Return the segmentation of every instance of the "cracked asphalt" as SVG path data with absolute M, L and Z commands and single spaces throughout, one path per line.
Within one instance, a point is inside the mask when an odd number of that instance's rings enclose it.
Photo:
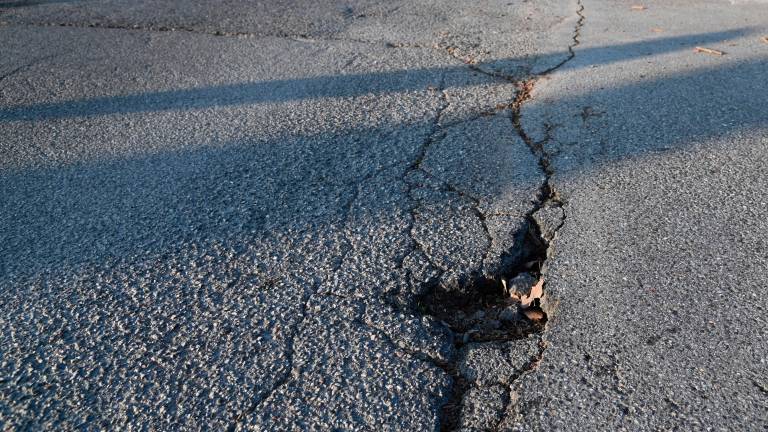
M 538 81 L 522 113 L 527 133 L 535 140 L 543 140 L 554 173 L 552 179 L 568 214 L 549 261 L 547 293 L 560 301 L 544 335 L 547 348 L 537 369 L 513 383 L 518 397 L 513 425 L 520 430 L 768 430 L 768 324 L 766 320 L 768 275 L 766 176 L 768 133 L 768 45 L 762 39 L 768 32 L 768 5 L 764 2 L 641 2 L 647 9 L 631 10 L 637 2 L 583 1 L 585 18 L 572 59 L 547 79 Z M 722 51 L 722 57 L 694 51 L 696 46 Z
M 309 1 L 264 2 L 0 0 L 0 378 L 0 424 L 3 430 L 760 430 L 768 428 L 765 295 L 768 255 L 766 190 L 768 78 L 768 6 L 763 2 L 644 2 L 642 11 L 623 1 L 586 0 L 449 2 Z M 546 279 L 546 331 L 522 331 L 519 316 L 508 325 L 478 309 L 471 318 L 494 331 L 515 324 L 516 335 L 484 341 L 481 329 L 460 330 L 425 312 L 422 303 L 436 289 L 472 297 L 490 282 L 517 275 L 535 254 L 539 270 L 524 271 Z M 726 52 L 722 57 L 692 51 L 697 45 Z M 543 246 L 531 248 L 531 232 Z

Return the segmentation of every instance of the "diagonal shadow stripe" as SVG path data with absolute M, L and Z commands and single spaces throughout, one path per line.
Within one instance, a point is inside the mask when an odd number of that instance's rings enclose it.
M 248 83 L 230 84 L 196 88 L 171 90 L 118 96 L 108 96 L 78 100 L 44 103 L 0 109 L 0 122 L 41 120 L 180 110 L 192 110 L 216 107 L 311 99 L 352 97 L 367 94 L 381 94 L 422 90 L 424 79 L 437 74 L 465 71 L 467 66 L 458 65 L 449 67 L 392 71 L 372 73 L 313 77 Z M 751 27 L 728 31 L 659 38 L 604 47 L 582 49 L 580 55 L 600 57 L 600 64 L 609 64 L 634 58 L 682 50 L 696 45 L 720 42 L 738 38 L 753 32 Z M 493 69 L 496 63 L 511 62 L 517 59 L 504 59 L 477 66 L 483 68 Z M 539 57 L 540 61 L 563 58 L 564 53 L 560 52 Z

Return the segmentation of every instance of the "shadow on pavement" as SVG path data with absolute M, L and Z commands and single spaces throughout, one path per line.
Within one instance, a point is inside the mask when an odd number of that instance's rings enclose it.
M 66 288 L 79 265 L 93 265 L 112 270 L 112 260 L 122 261 L 124 274 L 140 274 L 151 288 L 159 285 L 170 293 L 167 303 L 155 301 L 155 292 L 148 288 L 136 307 L 156 307 L 151 316 L 189 315 L 184 327 L 164 330 L 162 334 L 189 333 L 198 321 L 193 309 L 177 299 L 197 300 L 190 292 L 224 286 L 223 293 L 244 294 L 231 303 L 233 329 L 247 334 L 262 331 L 265 312 L 254 307 L 244 319 L 241 306 L 260 303 L 252 293 L 258 285 L 247 278 L 229 286 L 200 270 L 205 278 L 196 285 L 177 280 L 175 274 L 147 272 L 157 260 L 187 267 L 189 254 L 200 269 L 213 260 L 243 259 L 266 274 L 295 272 L 293 265 L 311 267 L 330 258 L 311 255 L 322 248 L 342 256 L 339 238 L 358 194 L 369 201 L 360 205 L 359 226 L 407 226 L 409 204 L 403 193 L 403 176 L 419 155 L 419 149 L 433 136 L 433 120 L 419 122 L 379 128 L 354 128 L 311 135 L 289 134 L 269 139 L 241 139 L 217 147 L 204 142 L 202 148 L 59 166 L 32 167 L 0 173 L 0 279 L 9 303 L 22 303 L 31 297 L 25 290 L 38 292 L 41 300 L 30 303 L 58 305 L 58 298 L 24 279 L 41 275 Z M 742 79 L 765 73 L 767 60 L 762 59 L 620 85 L 594 93 L 564 96 L 553 102 L 580 109 L 606 98 L 633 102 L 675 97 L 675 102 L 656 112 L 642 111 L 650 103 L 636 103 L 634 116 L 656 127 L 647 137 L 624 143 L 607 143 L 596 156 L 628 159 L 662 148 L 690 146 L 705 138 L 768 125 L 759 85 Z M 467 67 L 447 68 L 242 84 L 6 108 L 0 110 L 0 122 L 58 120 L 86 116 L 110 115 L 330 97 L 344 97 L 423 89 L 424 75 L 444 75 Z M 666 52 L 740 36 L 742 30 L 659 39 L 599 49 L 602 64 Z M 119 336 L 131 341 L 150 333 L 138 323 L 133 331 L 114 330 L 98 321 L 92 326 L 109 329 L 99 343 L 82 351 L 125 361 L 104 365 L 103 370 L 121 372 L 145 361 L 134 359 L 132 344 L 114 346 Z M 212 342 L 211 357 L 199 356 L 187 370 L 177 358 L 169 356 L 165 367 L 147 366 L 162 387 L 188 381 L 197 374 L 201 386 L 217 382 L 218 375 L 200 375 L 201 366 L 219 361 L 218 347 Z M 120 275 L 101 283 L 85 280 L 84 305 L 104 308 L 105 298 L 117 298 L 105 306 L 120 311 L 128 292 L 138 291 L 130 275 L 116 282 Z M 275 364 L 274 357 L 253 361 L 254 344 L 241 349 L 246 363 L 231 362 L 239 387 L 264 393 L 270 383 L 242 380 L 240 364 Z M 213 329 L 194 327 L 203 345 L 211 340 L 243 340 L 242 334 L 231 337 L 228 330 L 218 339 Z M 393 241 L 385 229 L 378 239 L 371 239 L 368 231 L 355 232 L 354 219 L 349 230 L 363 244 Z M 275 296 L 267 284 L 263 298 L 276 298 L 274 309 L 294 318 L 300 312 L 279 309 L 292 302 Z M 80 387 L 91 378 L 66 378 L 61 391 L 89 394 Z M 146 352 L 157 351 L 174 343 L 161 337 Z M 595 156 L 584 143 L 574 142 L 573 149 Z M 35 345 L 40 337 L 40 328 L 23 342 Z M 240 412 L 252 402 L 247 399 L 229 410 Z M 175 262 L 175 253 L 181 249 L 194 251 Z M 361 265 L 383 266 L 375 255 Z M 88 332 L 74 327 L 61 334 L 65 336 Z M 376 273 L 376 289 L 382 290 L 384 275 Z M 40 341 L 40 357 L 53 344 Z M 298 285 L 306 290 L 313 273 Z M 601 167 L 592 163 L 583 176 Z M 483 118 L 469 116 L 460 120 L 468 122 Z M 525 115 L 537 115 L 535 105 Z M 270 369 L 265 378 L 280 375 Z M 38 395 L 57 390 L 41 388 Z M 709 103 L 728 109 L 710 109 Z M 509 116 L 508 109 L 494 115 Z M 65 292 L 61 298 L 78 297 Z M 210 307 L 219 314 L 224 307 Z M 381 142 L 388 143 L 383 155 Z M 743 91 L 728 92 L 735 86 Z
M 7 8 L 13 8 L 28 7 L 40 5 L 51 4 L 79 2 L 83 0 L 22 0 L 12 1 L 0 0 L 0 9 Z
M 200 235 L 217 239 L 245 237 L 284 230 L 312 230 L 323 224 L 339 222 L 341 204 L 350 198 L 356 185 L 376 170 L 389 166 L 393 177 L 402 176 L 421 142 L 427 138 L 430 122 L 375 129 L 361 128 L 308 136 L 289 135 L 267 141 L 237 141 L 226 145 L 105 162 L 87 162 L 60 167 L 29 168 L 21 171 L 0 173 L 0 203 L 3 209 L 0 227 L 0 274 L 23 265 L 48 267 L 85 260 L 103 255 L 117 256 L 170 251 L 178 245 L 199 240 Z M 762 116 L 764 99 L 759 96 L 759 82 L 751 81 L 755 91 L 750 91 L 739 77 L 756 75 L 765 70 L 765 60 L 755 60 L 654 80 L 636 82 L 600 91 L 599 97 L 632 100 L 677 97 L 676 102 L 654 112 L 643 111 L 644 103 L 637 103 L 636 117 L 657 127 L 644 138 L 609 144 L 600 150 L 611 159 L 642 157 L 645 153 L 680 146 L 744 129 L 768 127 L 768 119 Z M 402 136 L 413 135 L 387 156 L 380 155 L 376 143 L 388 139 L 398 127 Z M 565 96 L 558 102 L 577 107 L 592 106 L 596 94 Z M 729 93 L 727 106 L 741 108 L 722 110 L 722 96 L 730 86 L 740 86 L 743 91 Z M 590 157 L 601 152 L 574 142 L 575 153 Z M 302 94 L 294 87 L 294 96 Z M 280 214 L 280 220 L 268 219 Z
M 0 122 L 39 120 L 178 110 L 190 110 L 217 107 L 310 99 L 352 97 L 367 94 L 381 94 L 420 90 L 424 77 L 467 70 L 465 65 L 444 68 L 404 70 L 376 73 L 315 77 L 252 83 L 232 84 L 198 88 L 162 91 L 130 95 L 102 97 L 71 101 L 45 103 L 0 109 Z M 690 48 L 697 45 L 724 41 L 740 37 L 753 31 L 750 27 L 737 30 L 661 38 L 606 47 L 581 50 L 582 55 L 596 56 L 600 58 L 599 64 L 607 64 L 635 58 Z M 566 54 L 561 52 L 542 56 L 538 61 L 548 63 L 562 58 Z M 520 59 L 506 59 L 478 66 L 492 71 L 495 64 L 514 62 Z

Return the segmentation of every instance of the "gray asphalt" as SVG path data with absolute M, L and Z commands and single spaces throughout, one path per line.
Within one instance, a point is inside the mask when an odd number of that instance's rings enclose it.
M 762 430 L 768 428 L 766 341 L 766 199 L 768 75 L 768 5 L 758 2 L 644 2 L 646 9 L 633 11 L 631 2 L 576 1 L 386 2 L 158 2 L 1 0 L 0 9 L 0 299 L 0 425 L 9 430 L 135 429 L 140 430 Z M 520 286 L 541 275 L 546 279 L 546 330 L 524 318 L 512 300 L 498 297 L 499 280 L 520 274 Z M 693 52 L 695 45 L 725 51 L 723 56 Z
M 761 38 L 768 35 L 768 5 L 764 2 L 641 2 L 648 9 L 636 11 L 630 7 L 639 3 L 584 0 L 584 20 L 573 60 L 536 85 L 531 101 L 522 109 L 528 133 L 536 139 L 548 137 L 545 148 L 551 156 L 556 188 L 566 204 L 567 221 L 558 232 L 548 274 L 547 291 L 559 300 L 558 310 L 548 323 L 547 347 L 537 370 L 515 382 L 519 400 L 512 424 L 518 430 L 768 430 L 768 202 L 766 198 L 768 154 L 768 46 Z M 694 52 L 696 46 L 723 51 L 722 56 Z
M 469 5 L 378 2 L 316 6 L 314 2 L 213 5 L 187 3 L 72 2 L 3 2 L 1 25 L 0 190 L 0 270 L 2 338 L 0 421 L 7 429 L 434 430 L 445 424 L 442 408 L 452 397 L 459 356 L 485 347 L 467 344 L 460 353 L 450 329 L 418 308 L 417 297 L 434 284 L 458 289 L 481 276 L 496 277 L 510 251 L 515 252 L 544 178 L 533 155 L 512 126 L 510 103 L 515 99 L 515 84 L 504 77 L 527 73 L 533 64 L 555 64 L 565 59 L 575 17 L 573 4 L 534 5 L 493 1 Z M 521 342 L 507 340 L 502 354 L 521 369 L 536 335 Z M 477 360 L 467 360 L 462 370 L 475 370 Z

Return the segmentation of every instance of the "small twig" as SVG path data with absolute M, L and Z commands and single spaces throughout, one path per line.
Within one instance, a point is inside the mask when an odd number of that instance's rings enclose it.
M 698 46 L 694 48 L 695 53 L 696 52 L 703 53 L 720 56 L 724 55 L 725 53 L 721 51 L 703 47 L 698 47 Z

